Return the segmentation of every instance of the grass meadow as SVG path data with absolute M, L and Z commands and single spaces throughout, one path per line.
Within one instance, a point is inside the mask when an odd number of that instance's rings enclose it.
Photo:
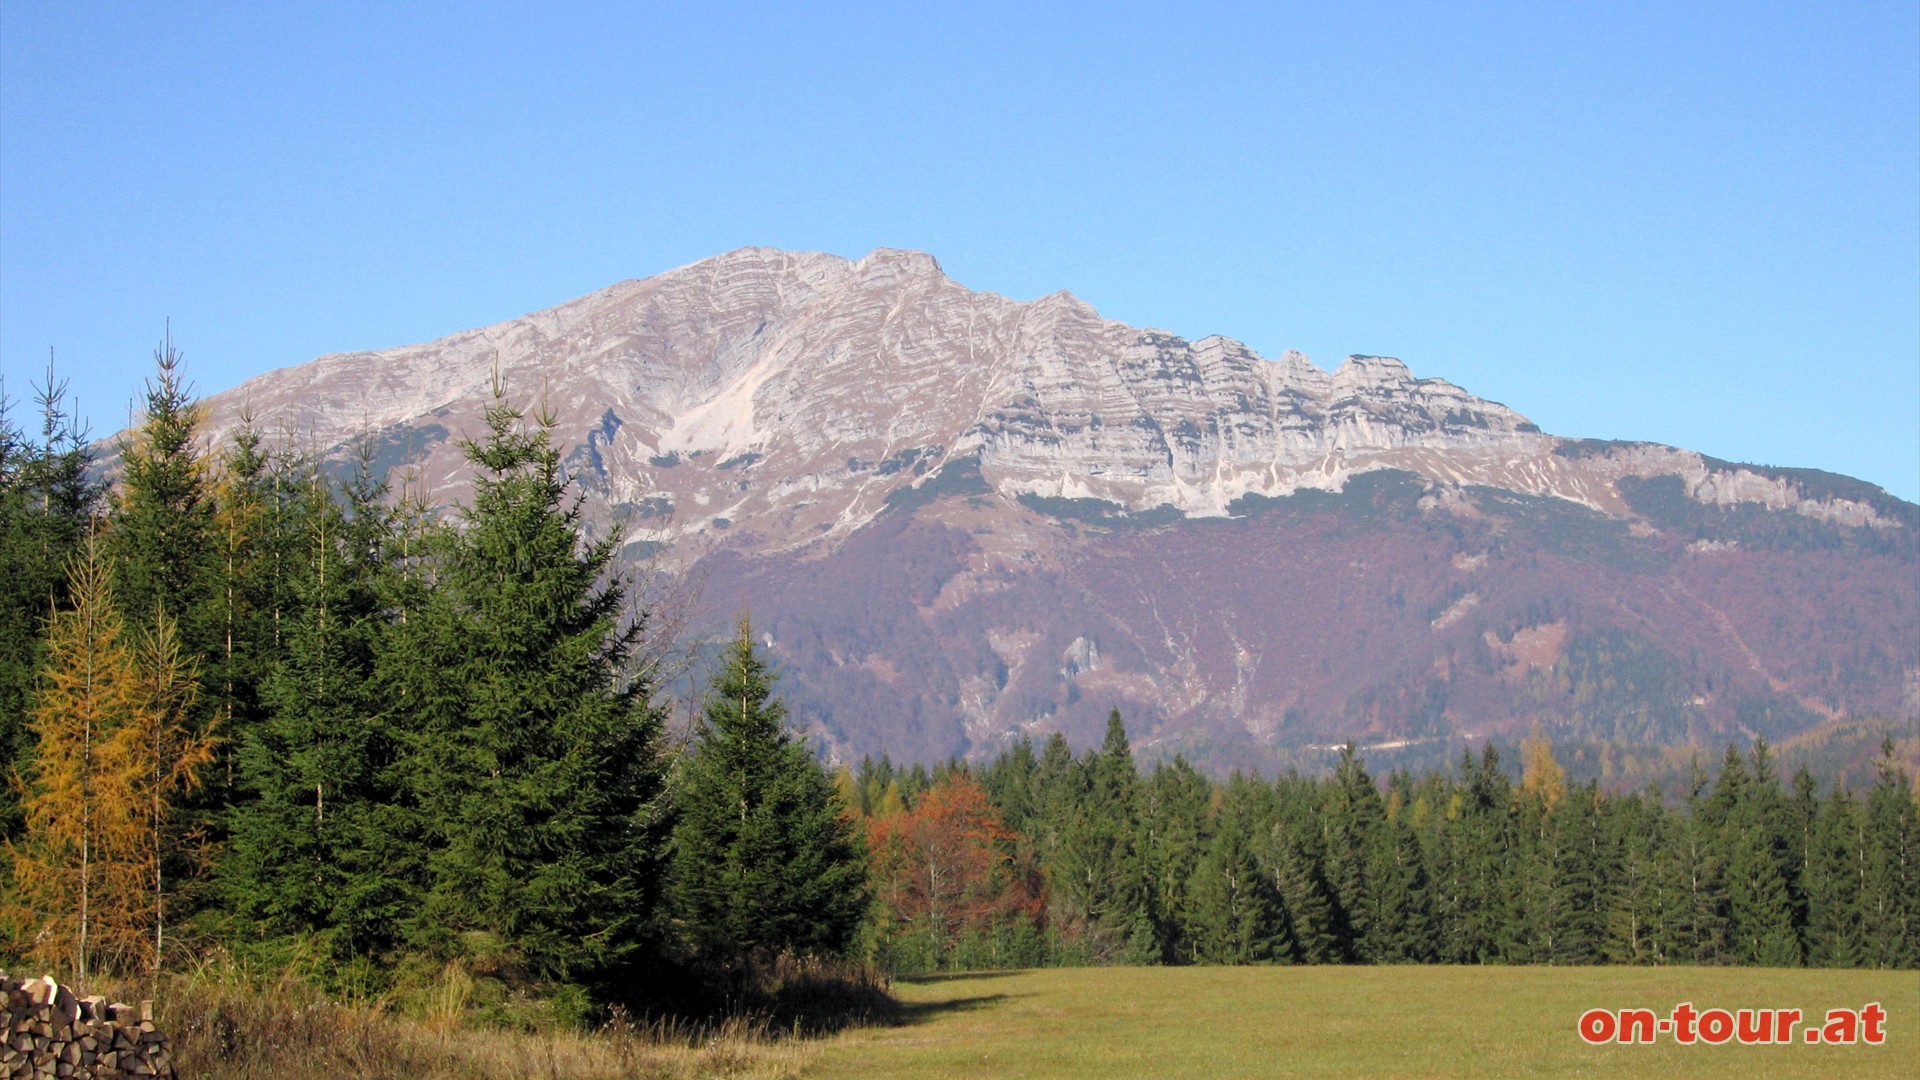
M 894 981 L 895 1005 L 866 1025 L 810 1037 L 766 1018 L 707 1026 L 614 1023 L 591 1033 L 555 1026 L 517 1031 L 474 1022 L 455 979 L 410 1005 L 331 1002 L 291 981 L 265 984 L 212 967 L 156 986 L 97 987 L 124 999 L 153 994 L 182 1075 L 215 1080 L 315 1080 L 343 1076 L 421 1080 L 632 1080 L 872 1078 L 1178 1077 L 1543 1076 L 1772 1077 L 1920 1076 L 1920 972 L 1729 968 L 1308 967 L 1081 968 L 969 973 Z M 1881 1046 L 1677 1045 L 1665 1035 L 1653 1046 L 1587 1045 L 1576 1031 L 1587 1008 L 1648 1008 L 1663 1017 L 1682 1001 L 1698 1009 L 1797 1008 L 1810 1017 L 1878 1001 L 1886 1011 L 1886 1042 Z
M 893 987 L 905 1010 L 901 1024 L 849 1031 L 820 1043 L 804 1074 L 825 1077 L 1085 1077 L 1456 1076 L 1863 1077 L 1920 1075 L 1920 972 L 1701 968 L 1390 967 L 1240 967 L 1051 969 L 900 980 Z M 1654 1046 L 1587 1045 L 1575 1030 L 1587 1008 L 1648 1008 L 1662 1016 L 1683 1001 L 1697 1008 L 1798 1008 L 1811 1017 L 1875 1001 L 1885 1007 L 1887 1037 L 1882 1046 L 1678 1045 L 1664 1036 Z

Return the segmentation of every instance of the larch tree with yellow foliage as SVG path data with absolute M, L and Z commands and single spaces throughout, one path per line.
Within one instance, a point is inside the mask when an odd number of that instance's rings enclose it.
M 1538 798 L 1549 812 L 1557 807 L 1566 796 L 1564 771 L 1553 754 L 1551 742 L 1545 735 L 1537 722 L 1533 725 L 1530 735 L 1522 743 L 1522 790 L 1525 795 Z
M 133 864 L 139 871 L 143 901 L 139 915 L 127 927 L 129 937 L 137 929 L 145 946 L 145 970 L 155 974 L 162 968 L 170 883 L 165 875 L 170 864 L 196 868 L 203 860 L 191 847 L 193 838 L 175 824 L 175 799 L 199 787 L 202 768 L 212 761 L 218 740 L 213 723 L 196 730 L 189 719 L 198 691 L 192 661 L 183 656 L 176 626 L 163 610 L 156 610 L 152 630 L 141 635 L 136 656 L 141 706 L 131 714 L 131 722 L 117 733 L 111 760 L 121 771 L 110 778 L 117 792 L 123 789 L 143 820 Z
M 136 846 L 137 810 L 104 778 L 114 773 L 113 741 L 140 707 L 140 687 L 132 648 L 114 605 L 110 572 L 92 537 L 69 569 L 73 610 L 54 612 L 49 625 L 42 683 L 28 720 L 34 751 L 21 780 L 24 833 L 19 844 L 9 844 L 13 875 L 6 908 L 15 950 L 46 965 L 63 964 L 84 976 L 93 960 L 114 953 L 119 943 L 102 940 L 101 924 L 117 921 L 100 910 L 133 894 L 106 867 L 124 866 Z
M 192 676 L 181 660 L 171 623 L 162 618 L 151 635 L 131 635 L 115 608 L 111 566 L 91 536 L 68 566 L 73 608 L 51 616 L 41 684 L 29 721 L 36 748 L 19 783 L 25 827 L 20 842 L 9 844 L 13 873 L 3 909 L 14 950 L 45 966 L 68 967 L 83 978 L 90 969 L 159 970 L 166 884 L 159 867 L 170 841 L 168 808 L 173 794 L 196 783 L 198 770 L 211 756 L 211 738 L 187 734 L 184 719 L 192 700 Z

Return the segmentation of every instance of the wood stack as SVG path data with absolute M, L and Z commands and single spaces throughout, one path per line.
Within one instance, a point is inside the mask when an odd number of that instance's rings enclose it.
M 9 1077 L 74 1077 L 78 1078 L 175 1077 L 166 1038 L 154 1027 L 151 1001 L 140 1001 L 138 1008 L 96 997 L 77 998 L 69 988 L 58 984 L 51 976 L 23 981 L 0 971 L 0 995 L 4 995 L 6 1010 L 5 1043 L 0 1049 L 0 1074 Z

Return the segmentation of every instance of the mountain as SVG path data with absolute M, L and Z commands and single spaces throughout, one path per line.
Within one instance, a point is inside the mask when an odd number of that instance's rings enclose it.
M 1065 291 L 1026 303 L 961 287 L 924 253 L 880 249 L 861 259 L 748 248 L 425 345 L 331 356 L 261 376 L 210 400 L 210 434 L 221 440 L 245 414 L 325 459 L 363 453 L 428 500 L 455 503 L 469 491 L 458 438 L 478 431 L 495 382 L 549 418 L 595 529 L 621 528 L 628 556 L 693 574 L 716 618 L 748 606 L 786 670 L 783 692 L 834 755 L 931 759 L 989 751 L 1017 733 L 1061 730 L 1083 745 L 1117 704 L 1147 752 L 1183 752 L 1216 768 L 1308 762 L 1323 746 L 1353 738 L 1380 751 L 1454 752 L 1460 740 L 1544 729 L 1604 754 L 1756 734 L 1778 740 L 1861 716 L 1910 724 L 1920 710 L 1920 509 L 1864 482 L 1815 471 L 1737 465 L 1672 447 L 1556 438 L 1512 410 L 1384 357 L 1351 356 L 1329 373 L 1294 351 L 1273 361 L 1226 337 L 1193 341 L 1108 320 Z

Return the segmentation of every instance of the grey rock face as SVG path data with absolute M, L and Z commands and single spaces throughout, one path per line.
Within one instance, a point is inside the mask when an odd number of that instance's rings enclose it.
M 627 281 L 555 308 L 418 346 L 340 355 L 264 375 L 212 399 L 212 435 L 221 439 L 247 410 L 312 452 L 340 456 L 358 439 L 383 447 L 382 463 L 411 460 L 419 495 L 457 500 L 468 480 L 453 434 L 475 433 L 497 377 L 514 400 L 547 415 L 598 520 L 619 519 L 635 539 L 665 541 L 740 524 L 728 541 L 750 547 L 787 546 L 843 535 L 871 519 L 893 494 L 957 462 L 973 461 L 1000 494 L 1099 499 L 1136 511 L 1167 505 L 1188 515 L 1222 515 L 1236 497 L 1338 488 L 1353 474 L 1395 466 L 1447 484 L 1487 484 L 1620 510 L 1610 482 L 1624 471 L 1686 472 L 1696 498 L 1798 506 L 1790 485 L 1711 473 L 1696 455 L 1653 448 L 1634 460 L 1574 461 L 1552 454 L 1558 443 L 1512 410 L 1383 357 L 1352 356 L 1328 373 L 1295 351 L 1271 361 L 1221 336 L 1195 342 L 1110 321 L 1064 291 L 1027 303 L 958 286 L 924 253 L 879 249 L 861 260 L 750 247 L 640 281 Z M 1810 508 L 1857 524 L 1873 519 L 1870 506 Z

